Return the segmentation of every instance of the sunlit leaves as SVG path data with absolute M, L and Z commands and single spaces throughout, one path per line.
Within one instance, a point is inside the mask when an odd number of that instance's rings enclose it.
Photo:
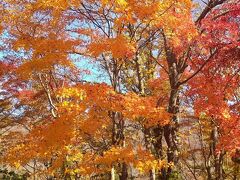
M 131 58 L 134 54 L 135 49 L 134 44 L 130 43 L 124 36 L 120 35 L 115 38 L 103 39 L 97 40 L 100 42 L 94 42 L 89 45 L 88 49 L 91 54 L 96 57 L 103 53 L 109 53 L 111 54 L 113 58 L 123 59 L 124 58 Z

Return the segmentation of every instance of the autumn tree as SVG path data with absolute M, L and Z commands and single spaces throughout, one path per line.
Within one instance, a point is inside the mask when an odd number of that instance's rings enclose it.
M 4 84 L 3 89 L 17 106 L 15 115 L 8 118 L 12 123 L 3 128 L 14 127 L 11 131 L 4 132 L 3 143 L 3 163 L 18 167 L 31 167 L 30 172 L 34 178 L 41 176 L 48 178 L 74 179 L 90 177 L 104 179 L 114 179 L 118 177 L 123 180 L 141 174 L 153 179 L 171 179 L 179 170 L 180 164 L 185 161 L 181 149 L 188 148 L 191 142 L 185 143 L 181 134 L 185 127 L 183 126 L 185 118 L 191 118 L 198 123 L 200 130 L 194 133 L 200 133 L 200 145 L 204 136 L 208 136 L 209 150 L 209 161 L 214 161 L 213 165 L 205 164 L 205 168 L 208 179 L 224 179 L 224 158 L 230 155 L 235 157 L 239 147 L 239 88 L 239 1 L 223 0 L 211 0 L 200 6 L 190 0 L 165 0 L 161 1 L 149 0 L 104 0 L 78 1 L 54 0 L 22 1 L 6 0 L 1 3 L 2 33 L 4 56 L 0 65 L 8 70 L 0 71 L 1 80 Z M 108 78 L 105 82 L 98 83 L 84 80 L 84 75 L 89 71 L 81 66 L 81 62 L 98 64 L 100 72 Z M 129 172 L 133 170 L 139 170 L 133 174 Z M 7 100 L 7 94 L 2 95 Z M 4 109 L 6 105 L 0 105 Z

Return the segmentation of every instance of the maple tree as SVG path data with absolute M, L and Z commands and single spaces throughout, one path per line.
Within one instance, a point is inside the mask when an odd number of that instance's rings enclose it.
M 185 164 L 193 178 L 223 179 L 227 177 L 223 161 L 233 158 L 233 165 L 228 166 L 235 169 L 232 176 L 237 178 L 240 142 L 238 135 L 240 131 L 239 116 L 239 60 L 240 0 L 210 0 L 203 5 L 187 0 L 165 0 L 161 1 L 151 0 L 40 0 L 35 1 L 23 0 L 3 0 L 1 4 L 1 48 L 3 56 L 0 62 L 1 92 L 0 116 L 1 130 L 1 163 L 17 168 L 25 167 L 33 178 L 39 177 L 65 179 L 93 178 L 104 179 L 127 179 L 136 176 L 154 179 L 169 179 L 180 173 L 182 164 Z M 85 81 L 84 77 L 89 71 L 80 65 L 84 62 L 96 64 L 107 80 L 103 82 Z M 200 148 L 192 149 L 191 144 L 194 140 L 191 133 L 185 131 L 189 128 L 199 139 Z M 201 159 L 204 171 L 196 175 L 195 158 Z M 190 163 L 186 156 L 191 154 L 193 158 Z M 184 126 L 184 121 L 192 120 L 188 126 Z M 202 155 L 195 155 L 199 150 Z

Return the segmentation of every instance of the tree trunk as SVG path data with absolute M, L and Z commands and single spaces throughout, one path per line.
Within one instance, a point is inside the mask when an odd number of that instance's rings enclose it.
M 155 168 L 153 168 L 150 172 L 150 180 L 156 180 L 156 175 Z
M 117 145 L 123 147 L 125 146 L 124 140 L 125 142 L 124 131 L 124 120 L 121 113 L 116 112 L 112 112 L 111 115 L 113 121 L 112 138 L 112 145 Z M 119 176 L 120 180 L 126 180 L 128 177 L 128 170 L 127 165 L 126 163 L 122 163 L 120 164 L 119 165 L 120 169 L 120 174 Z M 112 170 L 114 170 L 113 168 Z M 113 173 L 115 174 L 115 172 Z M 115 175 L 113 176 L 115 177 Z
M 162 158 L 162 140 L 163 132 L 163 128 L 159 126 L 158 126 L 152 130 L 153 135 L 154 139 L 151 144 L 153 145 L 155 152 L 155 157 L 159 159 Z
M 165 48 L 167 59 L 169 72 L 168 73 L 171 90 L 169 100 L 168 108 L 168 112 L 172 114 L 172 118 L 169 124 L 165 126 L 164 127 L 164 136 L 168 147 L 167 151 L 167 155 L 168 163 L 173 163 L 176 165 L 178 162 L 178 139 L 179 121 L 179 117 L 178 117 L 180 101 L 179 96 L 179 82 L 181 75 L 181 73 L 185 70 L 178 66 L 177 59 L 175 55 L 172 51 L 172 50 L 168 48 L 167 44 L 165 44 Z M 172 172 L 172 168 L 170 166 L 167 171 L 167 179 L 169 178 Z
M 171 92 L 169 102 L 169 107 L 168 112 L 172 114 L 172 118 L 170 123 L 168 125 L 164 126 L 164 136 L 168 147 L 167 151 L 167 155 L 168 163 L 173 163 L 176 165 L 178 162 L 178 139 L 177 135 L 179 128 L 179 121 L 178 117 L 179 109 L 179 94 L 178 89 L 172 89 Z M 167 175 L 166 178 L 168 179 L 170 176 L 172 172 L 172 168 L 170 166 L 167 171 Z
M 126 163 L 122 163 L 121 171 L 122 171 L 120 176 L 120 180 L 127 180 L 128 176 L 127 166 Z
M 115 171 L 114 166 L 112 166 L 111 171 L 111 180 L 115 180 Z
M 219 136 L 218 127 L 213 122 L 212 126 L 213 125 L 212 133 L 211 134 L 211 138 L 212 142 L 210 146 L 212 148 L 211 151 L 212 151 L 211 154 L 212 154 L 214 158 L 214 162 L 215 178 L 217 180 L 222 180 L 224 179 L 223 174 L 223 162 L 225 153 L 226 152 L 222 151 L 218 154 L 216 152 L 216 146 L 218 142 Z
M 163 132 L 164 131 L 163 127 L 158 126 L 152 129 L 152 135 L 154 138 L 154 139 L 151 144 L 153 145 L 154 149 L 154 154 L 156 158 L 161 159 L 163 158 L 163 146 L 162 142 Z M 166 175 L 166 169 L 164 168 L 160 169 L 155 170 L 155 176 L 159 177 L 157 178 L 160 179 L 165 179 Z M 152 176 L 152 171 L 151 174 Z

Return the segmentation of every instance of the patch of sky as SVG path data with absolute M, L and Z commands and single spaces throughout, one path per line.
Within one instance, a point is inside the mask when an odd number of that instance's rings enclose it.
M 208 0 L 193 0 L 193 2 L 195 5 L 195 7 L 193 11 L 192 12 L 192 16 L 195 21 L 199 16 L 200 14 L 206 6 L 208 2 Z
M 25 59 L 30 56 L 28 55 L 32 52 L 27 52 L 21 48 L 16 51 L 12 49 L 11 45 L 10 44 L 11 41 L 15 39 L 16 38 L 10 35 L 12 34 L 9 34 L 7 30 L 4 30 L 2 34 L 0 36 L 0 47 L 2 47 L 0 51 L 0 60 L 2 61 L 6 60 L 6 57 L 17 57 L 23 59 Z
M 85 81 L 95 83 L 100 83 L 104 82 L 105 83 L 110 84 L 110 82 L 107 74 L 101 67 L 99 62 L 91 59 L 89 59 L 85 57 L 80 56 L 80 55 L 73 54 L 69 56 L 73 61 L 76 66 L 83 72 L 82 75 L 82 80 Z
M 82 56 L 76 53 L 74 55 L 74 53 L 69 55 L 70 57 L 78 68 L 83 72 L 82 76 L 82 80 L 85 81 L 95 83 L 100 83 L 104 82 L 105 83 L 110 84 L 109 76 L 107 75 L 106 71 L 105 71 L 101 68 L 100 63 L 96 60 L 94 60 L 85 56 Z M 86 41 L 86 42 L 90 40 L 88 36 L 84 35 L 80 35 L 82 34 L 76 32 L 80 29 L 89 29 L 89 24 L 83 22 L 77 19 L 76 19 L 69 23 L 66 28 L 70 37 L 74 39 L 79 39 L 81 42 L 81 40 Z M 81 49 L 81 47 L 78 48 Z

